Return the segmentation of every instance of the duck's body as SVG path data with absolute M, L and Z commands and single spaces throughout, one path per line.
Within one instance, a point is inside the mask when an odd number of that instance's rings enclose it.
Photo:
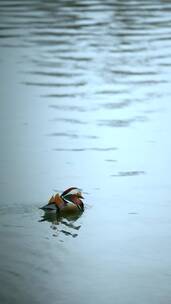
M 62 215 L 64 215 L 68 213 L 83 212 L 84 210 L 84 205 L 82 200 L 80 199 L 83 199 L 81 191 L 77 188 L 75 187 L 71 187 L 63 192 L 60 196 L 58 192 L 56 195 L 51 197 L 47 205 L 43 206 L 44 207 L 40 208 L 46 212 L 54 212 L 59 213 Z

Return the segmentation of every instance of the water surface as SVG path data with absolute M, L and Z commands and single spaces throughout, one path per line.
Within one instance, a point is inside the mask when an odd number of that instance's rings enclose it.
M 1 82 L 0 99 L 1 126 L 0 185 L 1 190 L 0 203 L 0 302 L 5 303 L 74 303 L 161 304 L 169 304 L 171 300 L 170 290 L 171 278 L 171 223 L 171 184 L 170 163 L 171 147 L 170 143 L 171 115 L 171 70 L 171 3 L 167 1 L 150 0 L 136 1 L 99 0 L 67 1 L 0 0 L 0 78 Z M 42 218 L 42 211 L 38 209 L 54 193 L 74 185 L 83 189 L 86 203 L 85 211 L 82 216 L 70 219 Z

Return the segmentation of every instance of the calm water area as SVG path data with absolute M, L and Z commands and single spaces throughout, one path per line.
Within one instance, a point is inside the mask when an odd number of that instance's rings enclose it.
M 48 0 L 0 0 L 0 137 L 1 141 L 0 162 L 0 304 L 88 304 L 171 304 L 171 142 L 170 138 L 171 126 L 171 1 L 161 0 Z M 43 218 L 43 212 L 38 208 L 48 201 L 49 197 L 57 191 L 61 192 L 72 185 L 83 189 L 85 200 L 85 210 L 81 217 L 66 219 Z

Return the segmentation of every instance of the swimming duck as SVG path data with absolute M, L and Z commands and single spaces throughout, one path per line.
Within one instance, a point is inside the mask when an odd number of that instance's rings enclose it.
M 54 212 L 62 214 L 65 213 L 79 212 L 77 211 L 83 212 L 84 210 L 84 205 L 82 200 L 83 198 L 81 191 L 81 190 L 75 187 L 71 187 L 67 189 L 60 195 L 59 193 L 58 193 L 50 198 L 48 204 L 40 208 L 46 212 Z

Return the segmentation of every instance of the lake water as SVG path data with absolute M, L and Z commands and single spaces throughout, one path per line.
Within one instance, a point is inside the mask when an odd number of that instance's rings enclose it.
M 171 153 L 170 133 L 171 127 L 171 1 L 162 0 L 123 1 L 113 0 L 52 0 L 48 1 L 38 0 L 0 0 L 0 134 L 1 140 L 0 173 L 0 303 L 5 304 L 47 303 L 52 304 L 95 304 L 171 304 L 171 173 L 170 169 Z M 85 200 L 85 211 L 82 216 L 72 219 L 42 219 L 43 212 L 38 208 L 46 203 L 51 195 L 70 186 L 77 186 L 83 189 Z

